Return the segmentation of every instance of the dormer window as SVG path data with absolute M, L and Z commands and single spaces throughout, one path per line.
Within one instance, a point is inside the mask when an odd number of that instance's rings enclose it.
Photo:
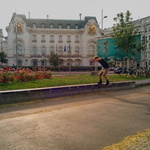
M 77 23 L 75 26 L 75 29 L 79 29 L 79 25 Z
M 71 27 L 69 23 L 67 26 L 67 29 L 70 29 Z
M 50 28 L 54 28 L 54 25 L 52 24 L 50 24 Z
M 62 29 L 62 24 L 59 24 L 58 27 L 60 29 Z
M 32 28 L 36 28 L 36 24 L 34 22 L 32 26 L 34 27 Z
M 41 28 L 45 28 L 45 24 L 43 22 L 41 25 Z

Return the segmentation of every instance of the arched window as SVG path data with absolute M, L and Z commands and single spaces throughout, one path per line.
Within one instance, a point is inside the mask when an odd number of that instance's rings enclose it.
M 79 25 L 77 23 L 75 26 L 75 29 L 79 29 Z
M 54 28 L 54 25 L 52 24 L 50 24 L 50 28 Z
M 33 60 L 33 66 L 38 66 L 38 61 L 37 60 Z
M 81 60 L 77 59 L 76 61 L 75 59 L 75 66 L 81 66 Z
M 71 25 L 69 24 L 67 24 L 67 29 L 70 29 L 71 27 Z
M 41 28 L 45 28 L 45 24 L 43 22 L 41 25 Z
M 18 44 L 17 47 L 17 51 L 18 55 L 22 55 L 23 53 L 23 48 L 21 44 Z
M 60 29 L 62 29 L 62 24 L 59 24 L 58 27 Z
M 46 60 L 42 60 L 41 62 L 41 66 L 45 67 L 46 65 Z

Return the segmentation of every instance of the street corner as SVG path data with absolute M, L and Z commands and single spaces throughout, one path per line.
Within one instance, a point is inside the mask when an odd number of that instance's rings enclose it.
M 139 132 L 135 135 L 130 136 L 126 137 L 121 141 L 118 143 L 114 144 L 110 146 L 105 147 L 101 150 L 150 150 L 150 129 L 147 129 L 143 132 Z

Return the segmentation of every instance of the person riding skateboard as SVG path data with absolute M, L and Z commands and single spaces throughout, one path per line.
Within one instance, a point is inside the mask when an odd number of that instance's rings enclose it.
M 106 80 L 106 84 L 104 85 L 109 85 L 109 83 L 110 83 L 108 78 L 107 75 L 109 70 L 109 66 L 107 62 L 103 59 L 97 56 L 95 56 L 91 61 L 95 62 L 96 61 L 100 63 L 102 67 L 103 68 L 99 71 L 98 76 L 99 74 L 99 79 L 100 79 L 98 83 L 100 86 L 102 83 L 102 77 L 103 75 Z

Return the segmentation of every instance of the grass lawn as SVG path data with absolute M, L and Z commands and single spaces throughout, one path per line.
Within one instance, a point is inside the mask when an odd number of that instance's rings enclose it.
M 97 83 L 99 81 L 99 77 L 94 75 L 95 76 L 89 75 L 67 75 L 63 76 L 55 76 L 49 79 L 41 79 L 33 81 L 27 82 L 19 82 L 13 83 L 15 82 L 4 83 L 0 83 L 0 91 L 8 90 L 23 89 L 37 88 L 46 87 L 60 86 L 67 85 L 83 84 L 92 83 Z M 110 82 L 128 81 L 144 79 L 148 79 L 147 78 L 143 77 L 120 77 L 119 75 L 115 74 L 113 75 L 108 75 Z M 105 80 L 104 81 L 105 83 Z

